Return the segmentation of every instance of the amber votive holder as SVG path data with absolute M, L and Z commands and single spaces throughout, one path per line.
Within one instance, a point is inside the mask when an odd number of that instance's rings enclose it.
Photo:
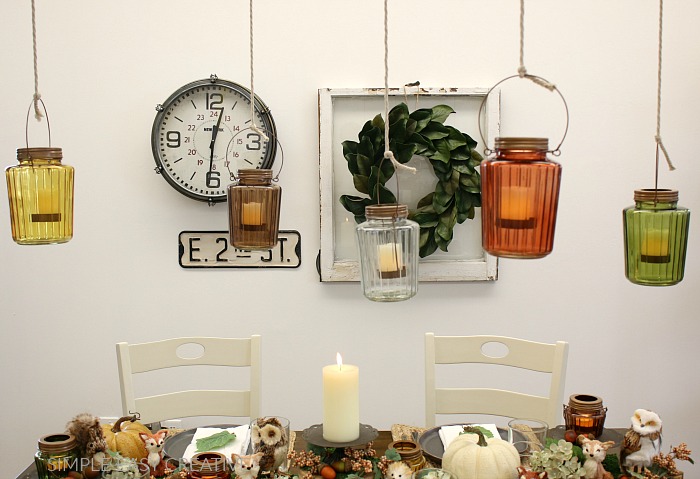
M 591 434 L 596 438 L 602 435 L 606 416 L 607 408 L 603 407 L 602 399 L 596 396 L 585 394 L 575 394 L 570 397 L 569 404 L 563 406 L 566 429 L 574 430 L 577 435 L 581 434 L 586 435 Z

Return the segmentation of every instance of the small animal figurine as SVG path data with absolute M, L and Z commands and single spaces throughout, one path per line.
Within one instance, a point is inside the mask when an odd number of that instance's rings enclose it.
M 163 429 L 153 434 L 141 433 L 139 435 L 148 453 L 147 458 L 147 462 L 151 472 L 151 474 L 157 477 L 162 476 L 171 472 L 163 458 L 163 453 L 162 449 L 167 432 L 167 430 Z
M 605 470 L 602 464 L 607 454 L 607 450 L 615 444 L 614 441 L 609 441 L 603 442 L 596 440 L 592 440 L 584 436 L 579 436 L 579 442 L 581 445 L 585 459 L 583 466 L 585 472 L 584 479 L 613 479 L 612 474 Z
M 540 472 L 530 471 L 520 465 L 517 469 L 518 475 L 518 479 L 547 479 L 547 472 Z
M 632 425 L 625 435 L 620 455 L 620 461 L 622 468 L 625 472 L 636 472 L 643 473 L 645 468 L 651 465 L 653 461 L 653 457 L 660 452 L 662 428 L 662 422 L 659 416 L 654 412 L 643 409 L 637 409 L 631 419 Z
M 385 475 L 385 479 L 410 479 L 412 475 L 412 470 L 407 464 L 402 461 L 398 461 L 389 463 L 386 474 Z
M 237 479 L 256 479 L 260 470 L 260 461 L 265 453 L 259 452 L 251 455 L 240 455 L 233 453 L 231 457 L 234 464 L 234 471 Z
M 282 425 L 278 418 L 274 417 L 257 418 L 251 429 L 251 436 L 253 444 L 253 449 L 256 453 L 261 451 L 264 455 L 259 459 L 260 471 L 265 472 L 276 472 L 281 465 L 286 461 L 289 441 L 286 430 Z
M 88 477 L 97 477 L 101 468 L 107 457 L 107 446 L 102 428 L 98 418 L 88 413 L 81 413 L 76 416 L 66 424 L 66 430 L 71 434 L 75 436 L 80 450 L 80 457 L 89 460 L 88 464 L 83 466 L 83 472 Z

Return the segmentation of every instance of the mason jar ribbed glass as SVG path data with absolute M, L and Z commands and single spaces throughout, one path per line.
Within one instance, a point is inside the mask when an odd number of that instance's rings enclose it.
M 482 188 L 482 245 L 485 251 L 496 256 L 514 258 L 542 258 L 552 251 L 553 245 L 561 175 L 561 165 L 547 158 L 548 139 L 542 138 L 499 137 L 495 139 L 495 157 L 482 162 L 480 167 Z
M 641 189 L 634 192 L 635 206 L 631 206 L 623 210 L 623 219 L 624 225 L 626 277 L 635 284 L 655 286 L 671 286 L 683 280 L 690 216 L 690 210 L 677 205 L 679 191 L 663 189 Z
M 408 219 L 408 209 L 406 205 L 384 204 L 367 206 L 365 210 L 366 220 L 355 228 L 358 242 L 362 286 L 364 294 L 369 300 L 389 302 L 409 299 L 416 294 L 418 285 L 418 267 L 420 227 L 417 223 Z
M 236 248 L 248 250 L 270 249 L 276 245 L 278 238 L 281 197 L 281 187 L 272 184 L 272 169 L 243 169 L 238 171 L 238 182 L 228 186 L 228 200 L 230 235 L 231 244 Z
M 35 455 L 35 463 L 37 471 L 37 475 L 39 479 L 61 479 L 67 477 L 70 472 L 75 472 L 80 470 L 80 461 L 78 444 L 75 436 L 67 433 L 59 433 L 57 434 L 51 434 L 41 437 L 38 441 L 38 449 Z
M 18 165 L 11 166 L 5 169 L 7 183 L 12 235 L 15 242 L 22 245 L 34 245 L 64 243 L 71 240 L 73 233 L 74 167 L 62 164 L 62 148 L 38 147 L 36 148 L 21 148 L 17 150 Z

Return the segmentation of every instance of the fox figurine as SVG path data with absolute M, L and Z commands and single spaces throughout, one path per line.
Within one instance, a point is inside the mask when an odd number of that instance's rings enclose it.
M 163 458 L 163 452 L 162 450 L 167 431 L 163 429 L 153 434 L 144 433 L 140 433 L 139 436 L 143 442 L 148 454 L 146 459 L 152 475 L 159 477 L 167 474 L 171 472 Z
M 244 455 L 232 454 L 231 458 L 234 464 L 234 470 L 235 474 L 238 479 L 256 479 L 260 470 L 260 461 L 264 454 L 263 452 L 259 452 L 251 455 Z

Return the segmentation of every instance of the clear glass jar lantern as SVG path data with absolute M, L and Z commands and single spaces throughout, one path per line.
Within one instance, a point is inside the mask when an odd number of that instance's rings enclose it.
M 272 169 L 244 169 L 238 171 L 238 182 L 228 186 L 228 198 L 229 220 L 231 244 L 236 248 L 250 250 L 270 249 L 276 245 L 278 238 L 281 197 L 281 187 L 272 184 Z
M 485 251 L 496 256 L 514 258 L 541 258 L 552 252 L 561 176 L 561 165 L 548 159 L 546 155 L 548 150 L 548 138 L 538 138 L 500 137 L 495 139 L 495 157 L 482 162 L 480 167 L 482 187 L 482 244 Z
M 73 233 L 74 167 L 62 164 L 62 148 L 38 147 L 36 148 L 21 148 L 16 151 L 19 164 L 8 167 L 5 172 L 7 182 L 12 235 L 15 242 L 22 245 L 33 245 L 63 243 L 71 240 Z
M 683 280 L 690 215 L 690 210 L 677 206 L 678 198 L 678 190 L 654 189 L 641 189 L 634 192 L 635 206 L 631 206 L 623 210 L 623 219 L 624 225 L 626 277 L 635 284 L 657 286 L 671 286 Z
M 408 210 L 407 205 L 383 204 L 366 206 L 365 213 L 367 220 L 356 227 L 356 231 L 358 242 L 362 285 L 365 296 L 370 300 L 387 302 L 407 300 L 416 294 L 418 285 L 419 226 L 416 222 L 407 219 Z

